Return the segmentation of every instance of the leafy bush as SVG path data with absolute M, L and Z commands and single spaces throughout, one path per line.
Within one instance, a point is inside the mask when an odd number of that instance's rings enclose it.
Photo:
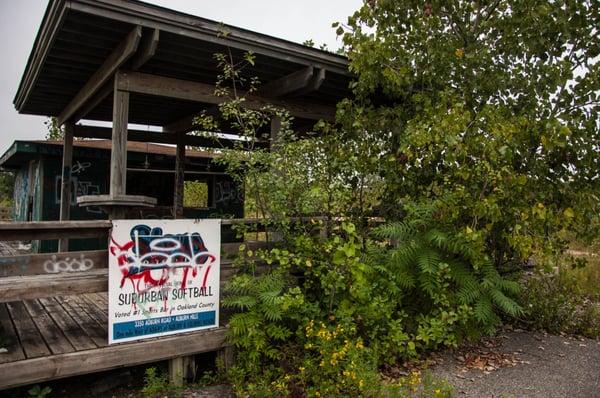
M 600 302 L 592 299 L 582 290 L 576 273 L 567 268 L 558 268 L 556 272 L 548 272 L 540 271 L 528 279 L 522 293 L 521 299 L 526 311 L 525 323 L 529 326 L 536 329 L 544 329 L 553 333 L 561 333 L 580 334 L 592 338 L 600 338 Z
M 407 223 L 398 222 L 385 225 L 375 230 L 375 235 L 390 242 L 384 248 L 378 247 L 371 252 L 369 262 L 379 274 L 378 279 L 389 282 L 385 288 L 387 299 L 393 305 L 389 310 L 393 313 L 401 312 L 397 319 L 404 319 L 405 328 L 414 344 L 409 346 L 409 354 L 414 353 L 414 348 L 429 349 L 457 344 L 459 338 L 466 334 L 477 334 L 480 330 L 491 334 L 500 321 L 499 312 L 514 316 L 521 313 L 522 309 L 513 298 L 519 291 L 518 283 L 502 278 L 489 259 L 480 255 L 471 242 L 459 235 L 452 235 L 437 229 L 427 227 L 426 219 L 417 219 Z M 395 344 L 390 344 L 385 351 L 394 350 Z
M 286 246 L 256 253 L 243 253 L 244 262 L 256 255 L 269 267 L 266 273 L 256 275 L 257 267 L 250 267 L 255 273 L 236 276 L 226 285 L 223 306 L 239 311 L 230 318 L 229 339 L 237 348 L 237 361 L 228 376 L 239 395 L 262 396 L 284 396 L 297 393 L 312 396 L 382 396 L 383 386 L 378 370 L 382 364 L 418 356 L 423 351 L 443 346 L 454 346 L 464 337 L 483 329 L 492 330 L 499 320 L 498 313 L 518 314 L 522 310 L 511 297 L 517 290 L 517 283 L 503 279 L 489 262 L 475 257 L 468 241 L 451 237 L 437 230 L 427 229 L 424 224 L 389 224 L 376 229 L 373 239 L 363 240 L 352 223 L 343 223 L 331 229 L 331 237 L 324 239 L 308 234 L 291 235 Z
M 168 397 L 173 398 L 180 397 L 182 393 L 181 388 L 169 383 L 167 375 L 159 373 L 156 367 L 146 368 L 144 380 L 144 386 L 141 392 L 144 397 L 151 398 L 159 398 Z

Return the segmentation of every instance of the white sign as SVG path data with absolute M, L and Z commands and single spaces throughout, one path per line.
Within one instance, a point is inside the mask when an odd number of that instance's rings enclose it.
M 109 344 L 137 340 L 214 327 L 219 325 L 220 236 L 221 220 L 114 220 L 109 246 L 109 292 L 108 296 Z

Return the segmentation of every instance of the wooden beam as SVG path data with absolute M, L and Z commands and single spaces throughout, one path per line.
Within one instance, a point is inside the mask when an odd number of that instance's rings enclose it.
M 62 253 L 23 254 L 12 256 L 0 256 L 0 278 L 5 277 L 60 273 L 61 272 L 84 272 L 93 269 L 100 269 L 108 267 L 108 257 L 109 255 L 107 250 L 95 250 L 91 251 L 82 251 Z M 253 250 L 270 248 L 267 242 L 257 241 L 245 241 L 247 242 L 221 243 L 221 276 L 223 280 L 227 280 L 227 275 L 235 271 L 235 266 L 231 260 L 226 260 L 226 258 L 234 258 L 239 252 L 239 247 L 243 244 L 249 249 Z M 108 229 L 106 229 L 105 236 L 108 236 Z
M 114 88 L 114 80 L 110 79 L 100 90 L 76 112 L 72 120 L 76 121 L 80 120 L 84 118 L 112 93 Z
M 107 268 L 108 254 L 108 250 L 96 250 L 94 251 L 83 251 L 63 253 L 52 253 L 34 254 L 0 257 L 0 278 L 15 276 L 22 276 L 42 274 L 53 274 L 65 272 L 84 272 L 94 269 Z
M 241 143 L 243 148 L 248 148 L 249 144 L 235 140 L 223 138 L 213 138 L 201 136 L 185 135 L 183 138 L 185 146 L 190 146 L 212 148 L 234 148 Z M 177 138 L 176 134 L 169 133 L 138 130 L 128 130 L 127 141 L 167 144 L 177 144 Z M 112 135 L 110 128 L 95 126 L 88 126 L 76 125 L 74 136 L 82 138 L 111 139 Z M 255 142 L 254 147 L 261 148 L 268 148 L 268 142 L 261 141 Z
M 259 94 L 269 98 L 279 98 L 293 93 L 306 87 L 310 82 L 314 73 L 314 69 L 311 65 L 305 68 L 267 83 L 259 88 Z
M 85 293 L 90 293 L 107 291 L 108 287 L 108 268 L 76 273 L 49 274 L 8 277 L 0 278 L 0 302 L 7 302 L 20 300 L 40 298 L 63 295 L 71 295 Z
M 218 106 L 215 105 L 207 108 L 200 112 L 196 112 L 180 119 L 163 126 L 163 131 L 171 133 L 186 132 L 186 133 L 197 129 L 197 127 L 193 121 L 203 113 L 208 116 L 212 116 L 214 118 L 220 118 L 220 112 Z
M 110 196 L 126 195 L 126 178 L 127 156 L 127 130 L 129 110 L 129 92 L 120 90 L 116 86 L 114 92 L 113 117 L 113 123 L 110 170 Z M 115 81 L 118 83 L 118 77 Z
M 119 90 L 166 97 L 217 105 L 227 100 L 227 98 L 214 95 L 215 87 L 208 84 L 135 72 L 121 72 L 117 79 L 117 89 Z M 308 119 L 333 121 L 335 116 L 335 107 L 303 102 L 296 100 L 284 100 L 266 99 L 257 95 L 249 94 L 242 90 L 238 90 L 238 96 L 245 97 L 244 106 L 257 110 L 269 105 L 286 109 L 293 116 Z
M 218 350 L 226 346 L 226 329 L 222 327 L 174 336 L 162 337 L 158 340 L 154 339 L 118 344 L 96 349 L 87 350 L 0 364 L 0 390 L 23 385 L 42 382 L 55 379 L 108 370 L 125 366 L 130 366 L 163 360 L 175 357 Z
M 159 42 L 159 36 L 160 32 L 159 29 L 153 29 L 152 31 L 143 33 L 141 41 L 140 49 L 136 55 L 134 56 L 131 65 L 131 69 L 135 70 L 139 69 L 155 55 L 156 49 Z
M 308 94 L 312 92 L 317 91 L 321 86 L 325 79 L 326 75 L 326 69 L 320 69 L 315 73 L 314 73 L 308 84 L 304 87 L 293 93 L 294 96 L 298 96 Z
M 108 231 L 112 226 L 111 222 L 103 220 L 101 221 L 70 221 L 66 222 L 54 221 L 28 222 L 0 222 L 0 241 L 31 240 L 59 239 L 64 237 L 69 238 L 75 237 L 80 238 L 102 237 L 106 238 L 108 235 Z
M 75 96 L 58 117 L 59 126 L 63 124 L 74 116 L 77 111 L 100 90 L 103 85 L 108 82 L 115 73 L 136 51 L 141 37 L 142 28 L 137 25 L 110 55 Z
M 140 47 L 137 53 L 133 56 L 132 65 L 132 70 L 136 70 L 143 66 L 146 62 L 152 58 L 155 54 L 159 39 L 159 29 L 153 29 L 150 34 L 143 34 Z M 77 121 L 82 119 L 93 110 L 105 99 L 113 92 L 114 86 L 114 80 L 111 79 L 101 87 L 101 89 L 76 112 L 73 120 Z
M 74 126 L 72 122 L 67 122 L 64 126 L 63 151 L 61 185 L 60 209 L 59 217 L 60 221 L 65 221 L 70 219 L 70 213 L 72 193 L 72 180 L 71 176 L 73 152 L 73 140 Z M 58 247 L 59 252 L 63 252 L 68 251 L 69 240 L 64 238 L 59 240 Z

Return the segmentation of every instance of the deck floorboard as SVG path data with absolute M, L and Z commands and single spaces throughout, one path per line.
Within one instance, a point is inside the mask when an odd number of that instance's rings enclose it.
M 45 310 L 42 304 L 37 300 L 24 300 L 23 303 L 37 326 L 52 354 L 61 354 L 75 351 L 74 347 L 68 340 L 64 334 Z
M 0 354 L 0 364 L 13 362 L 19 360 L 25 359 L 25 354 L 20 343 L 13 323 L 8 312 L 6 304 L 2 303 L 0 306 L 0 335 L 2 336 L 3 340 L 0 345 L 7 351 Z
M 51 355 L 51 353 L 42 335 L 35 324 L 29 313 L 22 302 L 7 302 L 7 308 L 16 330 L 20 343 L 27 358 L 34 358 Z
M 130 366 L 203 352 L 216 351 L 226 346 L 224 327 L 158 338 L 108 345 L 108 329 L 106 293 L 98 294 L 94 293 L 0 303 L 0 348 L 6 348 L 6 352 L 0 354 L 0 390 L 21 385 L 39 383 L 49 380 L 108 370 L 125 366 Z

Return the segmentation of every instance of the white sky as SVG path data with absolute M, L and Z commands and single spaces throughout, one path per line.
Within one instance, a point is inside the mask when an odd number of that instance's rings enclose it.
M 340 45 L 331 26 L 334 21 L 345 21 L 348 16 L 361 5 L 362 0 L 217 0 L 145 0 L 151 3 L 247 29 L 300 43 L 308 39 L 313 39 L 316 45 L 326 43 L 330 49 L 337 49 Z M 43 139 L 46 133 L 46 128 L 43 123 L 47 118 L 27 115 L 19 115 L 12 104 L 13 100 L 47 4 L 47 0 L 0 0 L 0 53 L 3 57 L 0 61 L 0 155 L 11 145 L 14 140 Z

